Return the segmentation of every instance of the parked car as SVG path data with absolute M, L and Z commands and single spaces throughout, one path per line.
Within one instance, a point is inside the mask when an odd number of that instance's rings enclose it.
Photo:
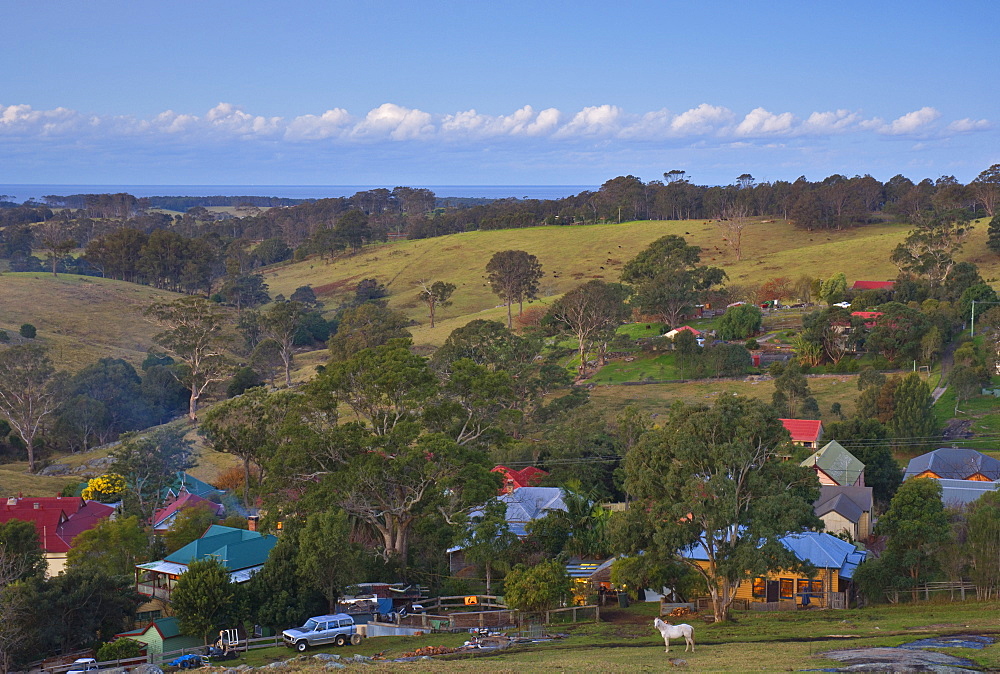
M 99 669 L 97 662 L 94 658 L 79 658 L 74 661 L 66 674 L 89 674 L 93 672 L 97 672 Z
M 304 652 L 310 647 L 327 644 L 333 644 L 337 646 L 343 646 L 349 643 L 356 646 L 361 643 L 362 637 L 357 631 L 353 618 L 345 613 L 312 617 L 301 627 L 284 630 L 282 635 L 285 646 L 294 648 L 300 652 Z

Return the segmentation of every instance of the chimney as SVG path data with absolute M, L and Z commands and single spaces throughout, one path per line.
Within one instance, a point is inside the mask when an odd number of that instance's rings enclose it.
M 38 502 L 34 502 L 33 504 L 33 508 L 36 510 L 38 510 L 41 508 L 41 504 Z
M 258 528 L 258 524 L 259 516 L 251 515 L 247 517 L 248 530 L 252 532 L 256 532 Z
M 16 506 L 17 504 L 17 497 L 9 497 L 7 500 L 7 505 L 10 506 Z

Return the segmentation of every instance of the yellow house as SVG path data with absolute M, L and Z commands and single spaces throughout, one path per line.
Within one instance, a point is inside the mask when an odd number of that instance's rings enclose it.
M 856 568 L 864 560 L 867 553 L 859 550 L 853 545 L 830 534 L 818 532 L 804 532 L 783 536 L 779 541 L 800 560 L 809 562 L 817 569 L 811 577 L 790 571 L 780 571 L 743 581 L 737 589 L 735 599 L 751 602 L 768 602 L 791 601 L 801 605 L 830 606 L 832 593 L 845 593 Z M 703 568 L 707 568 L 708 560 L 704 549 L 700 547 L 684 552 L 685 557 Z

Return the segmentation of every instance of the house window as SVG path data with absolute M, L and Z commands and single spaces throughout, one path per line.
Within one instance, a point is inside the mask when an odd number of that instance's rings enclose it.
M 139 612 L 136 615 L 135 624 L 144 625 L 162 617 L 162 612 L 159 610 L 155 610 L 151 611 Z
M 790 599 L 794 598 L 794 579 L 788 578 L 780 578 L 780 598 L 785 599 Z
M 823 582 L 820 580 L 807 580 L 801 579 L 797 581 L 797 591 L 800 595 L 807 594 L 813 597 L 819 598 L 823 592 Z
M 761 597 L 766 597 L 766 579 L 762 577 L 753 578 L 752 585 L 752 596 L 756 598 Z

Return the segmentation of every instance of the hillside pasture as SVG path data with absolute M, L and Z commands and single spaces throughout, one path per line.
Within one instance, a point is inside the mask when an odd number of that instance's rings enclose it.
M 310 284 L 331 311 L 353 293 L 354 286 L 362 279 L 375 278 L 388 286 L 390 305 L 423 326 L 429 322 L 426 307 L 416 299 L 418 282 L 441 280 L 456 284 L 451 306 L 437 310 L 441 327 L 425 333 L 420 327 L 414 331 L 417 344 L 439 345 L 451 330 L 476 317 L 505 317 L 487 283 L 485 265 L 496 251 L 519 248 L 537 256 L 544 272 L 539 295 L 543 304 L 591 279 L 618 281 L 622 266 L 652 241 L 671 233 L 703 248 L 702 262 L 724 268 L 733 284 L 761 283 L 778 275 L 795 279 L 802 275 L 825 278 L 844 271 L 849 281 L 894 279 L 898 271 L 888 259 L 894 247 L 904 238 L 910 227 L 892 224 L 874 225 L 843 231 L 807 231 L 783 221 L 752 224 L 744 234 L 744 259 L 740 261 L 725 247 L 718 224 L 703 220 L 686 221 L 644 221 L 615 224 L 542 227 L 462 233 L 441 237 L 368 246 L 358 253 L 325 260 L 313 257 L 299 263 L 288 263 L 264 270 L 271 293 L 289 296 L 298 287 Z M 1000 276 L 1000 259 L 985 253 L 985 225 L 981 221 L 968 240 L 962 259 L 976 260 L 986 277 Z
M 178 295 L 145 286 L 95 277 L 60 274 L 58 278 L 46 273 L 6 273 L 0 276 L 0 327 L 11 335 L 13 344 L 19 340 L 18 329 L 24 323 L 32 323 L 38 331 L 35 341 L 50 347 L 50 356 L 57 369 L 74 371 L 103 357 L 123 358 L 138 367 L 153 344 L 152 338 L 160 329 L 143 317 L 142 311 L 154 301 L 173 298 Z

